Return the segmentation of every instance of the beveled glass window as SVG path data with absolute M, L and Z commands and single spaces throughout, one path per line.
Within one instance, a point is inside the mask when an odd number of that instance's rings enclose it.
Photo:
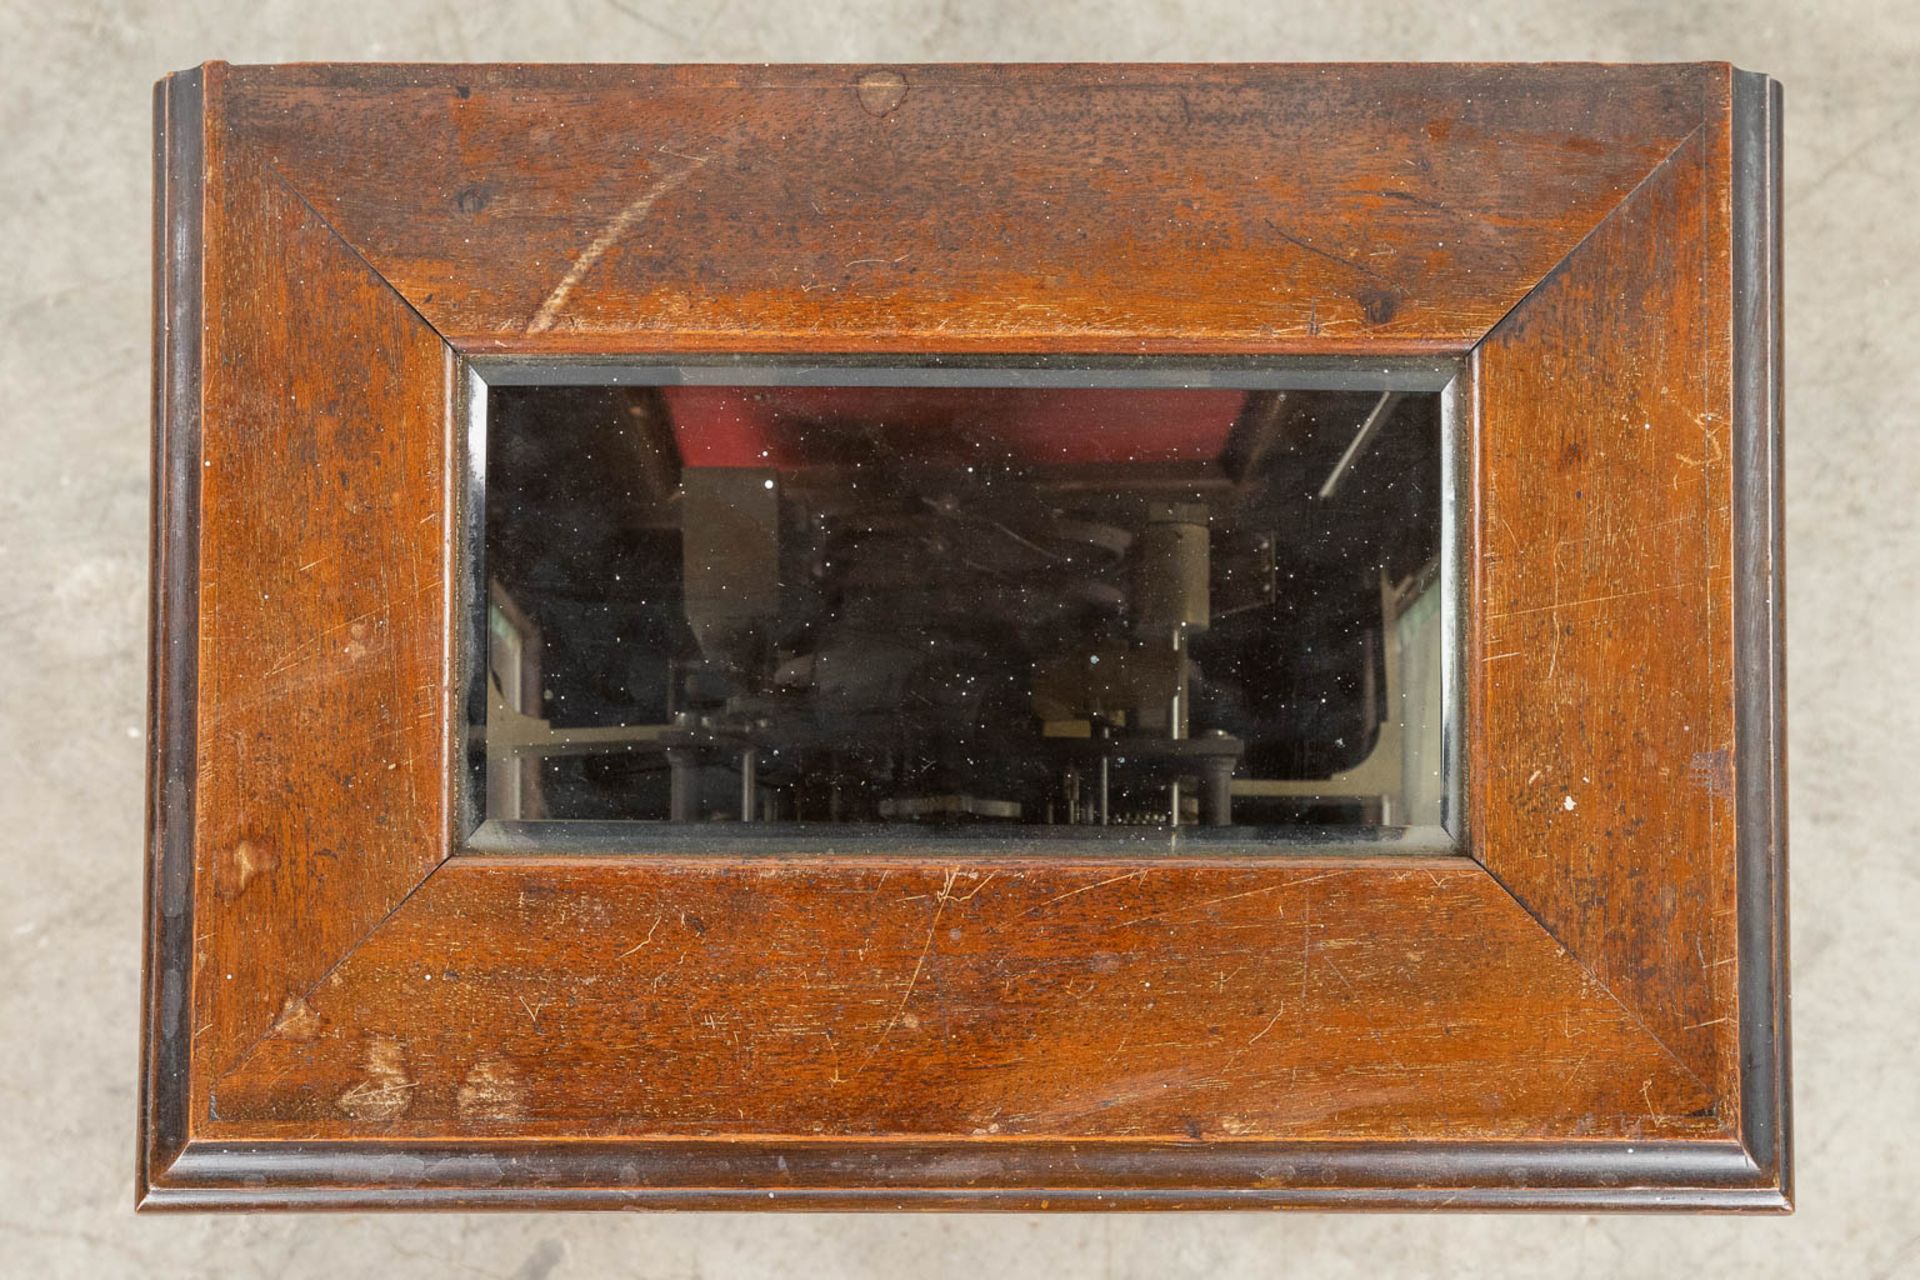
M 1037 371 L 761 367 L 632 372 L 594 385 L 497 385 L 484 389 L 473 444 L 484 516 L 472 591 L 485 612 L 484 691 L 476 688 L 473 737 L 480 816 L 492 822 L 648 823 L 655 839 L 729 824 L 730 836 L 1127 840 L 1261 840 L 1332 828 L 1441 837 L 1451 820 L 1451 509 L 1445 395 L 1437 388 L 1289 386 L 1275 373 L 1147 378 Z

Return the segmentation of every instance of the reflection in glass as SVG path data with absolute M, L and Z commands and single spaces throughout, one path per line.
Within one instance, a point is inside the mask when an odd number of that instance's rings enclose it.
M 488 620 L 485 815 L 490 818 L 917 827 L 1257 829 L 1305 825 L 1438 826 L 1443 812 L 1442 444 L 1438 396 L 1405 393 L 1039 386 L 495 387 L 488 393 L 484 562 Z

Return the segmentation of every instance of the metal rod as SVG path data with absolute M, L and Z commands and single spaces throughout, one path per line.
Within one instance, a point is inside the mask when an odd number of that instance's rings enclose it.
M 1103 752 L 1099 759 L 1098 784 L 1098 823 L 1103 826 L 1109 825 L 1110 819 L 1110 758 Z M 1102 737 L 1106 736 L 1103 726 Z
M 740 760 L 741 788 L 741 822 L 751 822 L 755 820 L 757 790 L 757 750 L 750 747 L 742 750 Z
M 1174 629 L 1172 636 L 1172 645 L 1175 655 L 1174 690 L 1170 704 L 1169 735 L 1172 739 L 1181 740 L 1188 736 L 1188 722 L 1187 692 L 1190 676 L 1189 658 L 1185 641 L 1187 628 L 1180 626 Z
M 699 772 L 696 753 L 685 749 L 671 749 L 666 754 L 670 770 L 670 820 L 677 823 L 695 821 L 698 794 Z
M 1219 826 L 1231 825 L 1232 819 L 1231 780 L 1235 762 L 1228 757 L 1209 759 L 1204 766 L 1204 788 L 1201 820 L 1208 825 Z
M 1372 409 L 1361 423 L 1354 437 L 1335 465 L 1318 492 L 1318 496 L 1322 501 L 1332 498 L 1349 470 L 1361 452 L 1374 436 L 1386 418 L 1388 411 L 1399 398 L 1399 393 L 1390 391 L 1382 394 Z

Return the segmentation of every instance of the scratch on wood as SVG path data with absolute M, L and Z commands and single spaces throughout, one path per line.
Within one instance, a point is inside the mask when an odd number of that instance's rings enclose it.
M 1712 1020 L 1685 1025 L 1682 1029 L 1689 1030 L 1702 1029 L 1727 1023 L 1733 1020 L 1731 1016 L 1723 1016 Z
M 997 871 L 991 872 L 965 895 L 957 895 L 951 890 L 958 873 L 950 870 L 947 874 L 946 882 L 938 896 L 942 903 L 949 901 L 968 902 L 986 888 L 999 875 Z
M 1183 913 L 1194 912 L 1241 899 L 1294 889 L 1331 878 L 1342 873 L 1335 871 L 1329 871 L 1299 879 L 1265 886 L 1255 889 L 1206 900 L 1157 914 L 1133 918 L 1119 923 L 1117 927 L 1153 922 Z
M 1366 1013 L 1364 1003 L 1359 998 L 1359 993 L 1342 969 L 1329 956 L 1323 956 L 1323 963 L 1355 1000 L 1355 1006 L 1363 1026 L 1371 1039 L 1394 1067 L 1404 1072 L 1408 1070 L 1407 1064 L 1401 1059 L 1370 1016 Z
M 1143 868 L 1057 895 L 1022 913 L 1022 917 L 1034 914 L 1070 898 L 1110 885 L 1127 881 L 1144 878 L 1147 874 L 1147 870 Z
M 1285 1011 L 1284 1006 L 1277 1010 L 1271 1019 L 1256 1033 L 1246 1043 L 1250 1046 L 1265 1036 L 1278 1022 L 1283 1015 Z
M 623 959 L 645 948 L 652 940 L 664 917 L 664 913 L 657 913 L 646 935 L 640 943 L 620 954 L 616 959 Z
M 900 1021 L 916 987 L 936 936 L 941 916 L 948 902 L 954 899 L 951 890 L 958 873 L 954 868 L 946 872 L 945 883 L 936 897 L 936 906 L 920 951 L 901 998 L 892 1015 L 867 1050 L 853 1075 L 860 1075 Z
M 692 161 L 688 166 L 664 174 L 613 217 L 578 257 L 542 304 L 527 329 L 529 334 L 544 332 L 553 325 L 574 289 L 605 253 L 647 215 L 658 200 L 676 188 L 708 161 L 705 157 L 683 157 Z
M 1507 618 L 1560 610 L 1687 589 L 1691 584 L 1682 583 L 1653 587 L 1603 596 L 1583 598 L 1488 615 L 1485 620 L 1489 622 Z
M 1303 1003 L 1307 1000 L 1311 970 L 1312 941 L 1311 936 L 1311 898 L 1305 905 L 1302 921 L 1301 986 L 1301 998 Z

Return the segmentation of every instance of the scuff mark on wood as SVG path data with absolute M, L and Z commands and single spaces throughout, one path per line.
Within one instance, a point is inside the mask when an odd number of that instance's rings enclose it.
M 1716 800 L 1733 794 L 1733 771 L 1729 752 L 1723 748 L 1717 750 L 1694 752 L 1690 759 L 1688 770 L 1688 783 Z
M 486 1058 L 477 1063 L 464 1079 L 456 1095 L 456 1103 L 461 1116 L 482 1121 L 507 1122 L 525 1118 L 524 1087 L 510 1063 L 501 1058 Z
M 907 78 L 900 72 L 892 69 L 875 69 L 864 73 L 857 82 L 856 91 L 861 108 L 874 117 L 884 117 L 894 111 L 908 94 Z
M 317 1014 L 303 999 L 290 995 L 285 1000 L 273 1027 L 272 1034 L 299 1042 L 310 1042 L 319 1036 L 320 1020 Z
M 367 1044 L 365 1063 L 366 1076 L 344 1092 L 337 1101 L 338 1108 L 355 1120 L 370 1122 L 391 1122 L 404 1113 L 411 1104 L 417 1083 L 410 1078 L 406 1065 L 404 1049 L 397 1040 L 376 1037 Z
M 216 894 L 222 899 L 231 900 L 240 896 L 259 875 L 271 871 L 278 863 L 272 850 L 245 838 L 236 841 L 219 855 L 214 868 L 213 885 Z

